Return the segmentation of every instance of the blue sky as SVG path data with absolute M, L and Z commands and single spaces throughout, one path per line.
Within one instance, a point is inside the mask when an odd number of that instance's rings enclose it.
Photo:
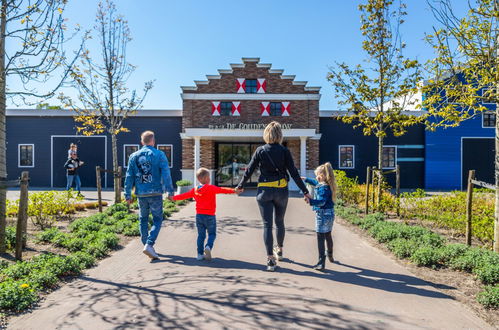
M 364 56 L 361 50 L 360 16 L 357 6 L 361 1 L 349 0 L 255 0 L 250 1 L 230 0 L 116 0 L 117 9 L 128 19 L 133 38 L 129 46 L 129 62 L 138 66 L 130 81 L 130 87 L 140 89 L 146 80 L 155 80 L 155 85 L 145 101 L 144 109 L 181 109 L 180 86 L 194 84 L 192 80 L 204 80 L 206 74 L 218 74 L 217 69 L 229 68 L 229 63 L 239 63 L 242 57 L 261 57 L 261 62 L 272 63 L 274 69 L 284 69 L 286 74 L 296 75 L 296 79 L 307 81 L 309 86 L 322 86 L 322 96 L 320 108 L 324 110 L 337 109 L 331 85 L 326 79 L 328 67 L 336 62 L 346 62 L 352 65 L 363 62 Z M 424 0 L 407 0 L 408 14 L 402 33 L 407 45 L 406 55 L 424 61 L 432 56 L 431 48 L 423 41 L 425 32 L 430 32 L 436 23 Z M 98 0 L 69 0 L 66 13 L 70 23 L 78 23 L 88 29 L 92 27 Z M 455 0 L 455 4 L 462 7 L 465 1 Z

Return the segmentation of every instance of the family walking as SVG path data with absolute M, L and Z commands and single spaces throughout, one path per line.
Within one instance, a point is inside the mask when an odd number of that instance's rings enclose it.
M 257 186 L 257 202 L 263 222 L 263 236 L 267 257 L 266 267 L 268 271 L 275 271 L 278 261 L 283 261 L 283 252 L 285 233 L 284 219 L 288 202 L 288 183 L 291 177 L 303 193 L 305 201 L 312 206 L 316 214 L 316 224 L 318 255 L 318 262 L 313 268 L 324 271 L 326 258 L 333 262 L 333 244 L 331 232 L 334 220 L 334 206 L 336 198 L 336 184 L 333 170 L 330 163 L 320 165 L 315 171 L 315 178 L 300 177 L 290 152 L 282 143 L 283 137 L 281 126 L 278 122 L 271 122 L 264 130 L 263 138 L 266 144 L 256 149 L 247 168 L 239 183 L 235 189 L 218 187 L 210 183 L 210 172 L 204 168 L 200 168 L 195 175 L 200 184 L 185 194 L 174 195 L 168 161 L 164 153 L 155 148 L 154 132 L 148 131 L 142 133 L 141 140 L 143 147 L 130 156 L 125 180 L 125 198 L 130 204 L 133 187 L 139 202 L 141 240 L 144 245 L 143 253 L 152 259 L 160 258 L 153 247 L 159 233 L 163 217 L 162 204 L 162 193 L 168 193 L 168 198 L 172 200 L 194 199 L 196 203 L 196 226 L 198 231 L 197 246 L 197 260 L 211 260 L 216 234 L 216 194 L 240 194 L 255 170 L 260 169 L 260 174 Z M 315 186 L 314 198 L 310 194 L 305 183 Z M 153 222 L 152 227 L 148 230 L 149 214 L 152 214 Z M 275 223 L 276 229 L 276 245 L 274 246 L 273 228 Z

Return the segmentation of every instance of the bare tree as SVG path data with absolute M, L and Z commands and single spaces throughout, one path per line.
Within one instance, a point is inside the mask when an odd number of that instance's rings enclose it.
M 72 109 L 77 113 L 75 120 L 78 125 L 77 130 L 84 135 L 92 135 L 104 133 L 111 135 L 112 145 L 113 169 L 116 174 L 118 169 L 117 134 L 129 131 L 124 125 L 124 121 L 140 109 L 143 101 L 148 92 L 152 87 L 152 81 L 146 82 L 141 96 L 138 96 L 135 90 L 129 90 L 126 83 L 136 68 L 127 61 L 127 47 L 131 39 L 130 31 L 127 22 L 122 15 L 118 14 L 114 2 L 109 0 L 99 3 L 96 18 L 96 23 L 93 30 L 99 40 L 100 54 L 96 58 L 92 57 L 89 49 L 85 48 L 81 56 L 81 60 L 71 69 L 71 78 L 79 93 L 77 101 L 68 96 L 62 95 L 60 98 L 66 106 Z M 115 198 L 116 203 L 121 200 L 121 193 L 119 189 L 119 177 L 115 174 L 114 178 Z
M 434 129 L 438 127 L 451 127 L 459 125 L 462 121 L 472 118 L 484 112 L 495 112 L 496 119 L 495 130 L 495 188 L 494 251 L 499 252 L 499 119 L 499 62 L 499 0 L 468 0 L 468 13 L 463 18 L 456 15 L 450 0 L 429 0 L 428 3 L 441 27 L 426 38 L 436 51 L 436 57 L 427 64 L 432 77 L 427 83 L 424 89 L 426 96 L 423 105 L 427 111 L 427 124 L 429 128 Z
M 74 34 L 67 38 L 67 29 L 63 15 L 67 0 L 1 0 L 0 17 L 0 178 L 4 180 L 7 176 L 6 165 L 6 106 L 8 97 L 14 102 L 19 100 L 26 102 L 38 98 L 46 99 L 52 97 L 63 83 L 69 72 L 68 68 L 72 65 L 79 51 L 67 58 L 64 47 Z M 0 187 L 0 253 L 5 252 L 6 202 L 6 190 Z M 18 90 L 14 90 L 14 85 L 21 86 Z M 42 91 L 37 88 L 42 85 L 44 86 Z M 52 77 L 51 84 L 47 84 Z

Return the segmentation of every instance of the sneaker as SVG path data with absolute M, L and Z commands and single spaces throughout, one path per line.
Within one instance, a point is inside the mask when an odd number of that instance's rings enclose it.
M 271 271 L 271 272 L 275 271 L 276 267 L 277 267 L 275 259 L 271 258 L 269 258 L 267 262 L 267 271 Z
M 202 259 L 203 261 L 205 257 L 203 256 L 205 255 L 200 254 L 198 254 L 196 260 L 201 261 Z
M 152 246 L 148 244 L 147 243 L 144 247 L 143 252 L 145 254 L 150 258 L 154 260 L 157 259 L 159 259 L 159 257 Z
M 206 246 L 204 252 L 204 259 L 208 261 L 210 261 L 212 259 L 211 252 L 211 248 L 208 246 Z
M 283 255 L 282 248 L 280 248 L 277 246 L 275 246 L 273 250 L 275 258 L 279 261 L 283 261 Z

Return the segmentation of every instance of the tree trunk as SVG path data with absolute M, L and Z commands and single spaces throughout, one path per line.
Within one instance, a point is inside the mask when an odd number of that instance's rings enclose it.
M 114 185 L 115 199 L 115 203 L 117 203 L 121 202 L 121 198 L 120 183 L 121 177 L 117 176 L 118 170 L 118 161 L 117 142 L 117 138 L 116 134 L 112 134 L 112 148 L 113 166 L 113 170 L 115 174 L 113 175 Z
M 0 12 L 0 89 L 0 178 L 7 178 L 6 163 L 6 83 L 5 60 L 5 42 L 6 20 L 6 12 L 7 0 L 2 0 Z M 4 253 L 6 250 L 6 242 L 5 238 L 6 232 L 6 188 L 0 188 L 0 253 Z
M 378 171 L 377 192 L 377 200 L 376 204 L 378 209 L 380 205 L 382 197 L 382 192 L 383 172 L 383 149 L 384 137 L 379 135 L 378 140 Z

